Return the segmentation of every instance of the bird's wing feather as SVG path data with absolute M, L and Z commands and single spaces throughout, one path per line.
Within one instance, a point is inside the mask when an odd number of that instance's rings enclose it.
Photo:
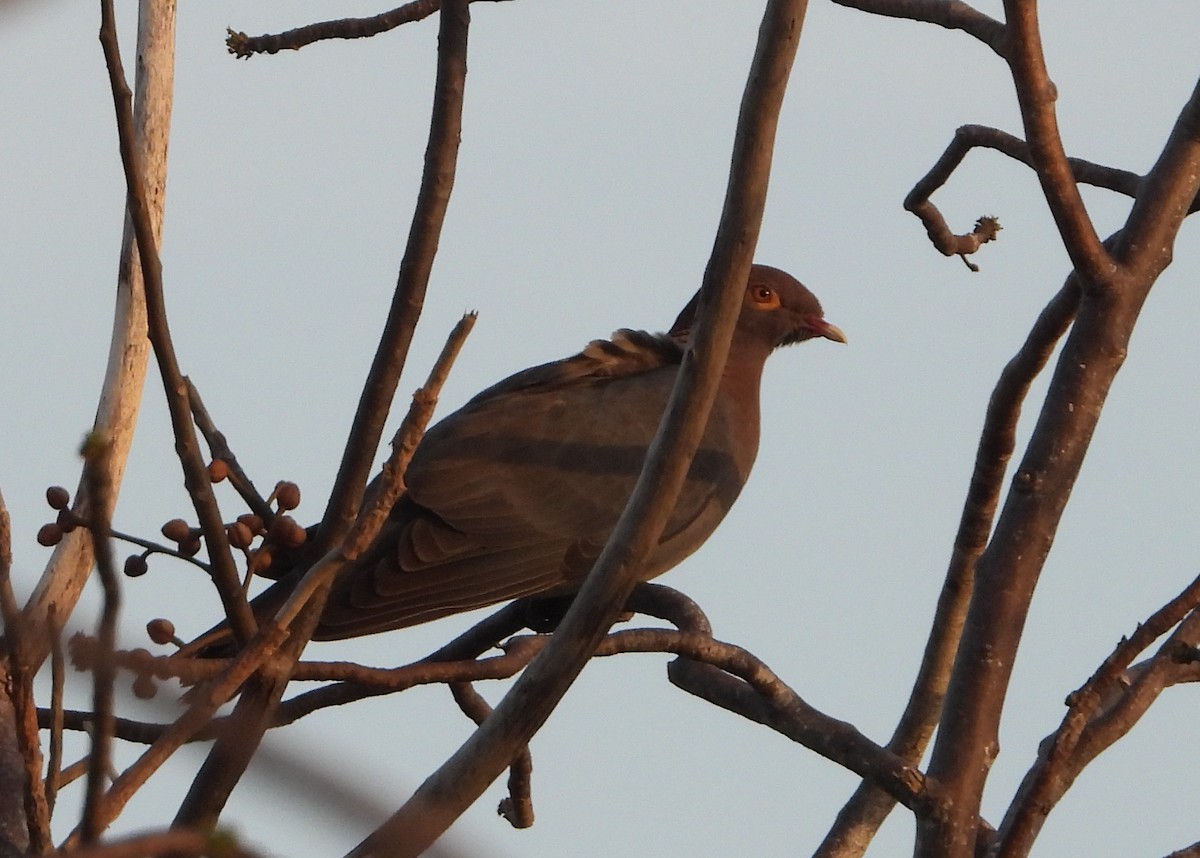
M 407 474 L 408 493 L 393 513 L 390 532 L 376 543 L 385 548 L 352 567 L 336 585 L 316 637 L 344 637 L 406 626 L 463 610 L 536 593 L 569 592 L 593 562 L 631 492 L 673 384 L 681 349 L 670 337 L 619 331 L 612 341 L 596 341 L 578 356 L 522 372 L 491 388 L 430 429 L 414 455 Z M 657 574 L 694 550 L 729 507 L 745 476 L 722 450 L 721 439 L 706 439 L 665 533 L 653 574 Z

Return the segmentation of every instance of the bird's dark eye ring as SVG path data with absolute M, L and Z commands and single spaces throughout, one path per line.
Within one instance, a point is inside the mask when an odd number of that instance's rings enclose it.
M 774 299 L 774 295 L 773 291 L 769 286 L 754 286 L 752 292 L 752 296 L 755 301 L 759 303 L 771 303 Z

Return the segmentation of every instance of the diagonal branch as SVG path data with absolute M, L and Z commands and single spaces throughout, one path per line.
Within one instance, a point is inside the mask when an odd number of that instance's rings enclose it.
M 1200 578 L 1196 579 L 1173 599 L 1157 611 L 1120 643 L 1082 688 L 1068 697 L 1069 710 L 1057 731 L 1042 744 L 1037 761 L 1026 776 L 998 832 L 995 858 L 1012 858 L 1028 854 L 1047 814 L 1066 792 L 1083 768 L 1102 751 L 1130 730 L 1164 686 L 1155 674 L 1161 675 L 1180 644 L 1191 643 L 1200 626 L 1193 615 L 1150 662 L 1130 688 L 1121 688 L 1134 657 L 1200 607 Z
M 393 300 L 376 355 L 366 380 L 335 483 L 312 550 L 323 568 L 310 570 L 304 592 L 295 595 L 270 625 L 273 630 L 290 628 L 291 636 L 263 674 L 253 679 L 238 700 L 233 717 L 236 726 L 217 741 L 174 819 L 177 826 L 211 829 L 271 723 L 291 671 L 312 634 L 321 613 L 336 564 L 345 560 L 347 534 L 357 519 L 365 485 L 421 309 L 453 185 L 461 131 L 469 20 L 466 3 L 441 11 L 437 67 L 431 124 L 423 177 Z M 380 517 L 371 519 L 377 529 Z
M 210 559 L 211 574 L 234 632 L 241 641 L 249 640 L 255 629 L 255 622 L 245 597 L 206 465 L 202 458 L 187 398 L 186 387 L 173 346 L 165 306 L 161 265 L 148 202 L 140 154 L 135 144 L 132 108 L 119 50 L 112 0 L 101 0 L 102 21 L 100 39 L 106 61 L 116 114 L 121 156 L 126 180 L 127 202 L 139 251 L 146 298 L 148 334 L 163 381 L 176 447 L 184 475 L 184 483 L 196 511 Z
M 106 371 L 92 429 L 106 433 L 113 446 L 109 463 L 114 503 L 117 497 L 136 426 L 149 356 L 149 343 L 146 331 L 146 305 L 139 255 L 127 206 L 120 250 L 113 325 Z M 154 237 L 161 235 L 172 100 L 174 62 L 175 0 L 141 0 L 139 14 L 133 130 Z M 84 529 L 76 528 L 56 548 L 23 614 L 31 627 L 30 642 L 35 664 L 40 664 L 49 653 L 60 629 L 72 612 L 92 566 L 91 541 Z M 83 518 L 88 515 L 86 488 L 81 478 L 74 512 Z
M 1002 58 L 1006 56 L 1007 44 L 1006 29 L 1004 24 L 979 11 L 967 3 L 960 0 L 832 0 L 839 5 L 878 15 L 935 24 L 951 30 L 960 30 L 981 41 Z
M 1171 263 L 1175 235 L 1183 218 L 1197 209 L 1197 166 L 1200 161 L 1200 81 L 1180 114 L 1159 158 L 1144 180 L 1126 224 L 1122 241 L 1115 254 L 1122 263 L 1133 268 L 1150 268 L 1159 272 Z
M 1007 467 L 1015 448 L 1017 423 L 1028 391 L 1077 313 L 1079 289 L 1071 278 L 1044 308 L 1019 352 L 1007 363 L 992 393 L 987 410 L 971 478 L 947 572 L 920 667 L 910 698 L 887 748 L 913 766 L 923 757 L 941 710 L 962 632 L 973 584 L 975 565 L 987 542 Z M 865 780 L 841 811 L 816 854 L 822 858 L 844 858 L 862 854 L 874 834 L 895 805 L 894 799 Z
M 667 410 L 630 501 L 583 587 L 546 649 L 526 670 L 480 729 L 418 789 L 404 806 L 351 853 L 354 857 L 420 855 L 503 771 L 518 750 L 539 729 L 583 667 L 633 589 L 641 561 L 659 538 L 701 437 L 717 387 L 738 312 L 740 286 L 747 276 L 760 228 L 778 119 L 806 8 L 805 0 L 771 0 L 767 5 L 739 117 L 730 179 L 720 225 L 702 288 L 698 326 L 683 361 Z
M 1048 74 L 1042 47 L 1036 0 L 1005 0 L 1004 4 L 1010 47 L 1007 57 L 1021 113 L 1033 167 L 1037 173 L 1049 208 L 1072 264 L 1082 277 L 1085 289 L 1112 285 L 1114 266 L 1091 221 L 1070 168 L 1058 129 L 1055 105 L 1057 91 Z

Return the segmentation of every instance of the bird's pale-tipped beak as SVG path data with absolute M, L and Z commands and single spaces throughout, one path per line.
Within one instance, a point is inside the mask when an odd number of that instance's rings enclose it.
M 848 342 L 847 337 L 841 329 L 818 316 L 813 316 L 806 319 L 807 326 L 818 336 L 837 342 L 844 344 Z

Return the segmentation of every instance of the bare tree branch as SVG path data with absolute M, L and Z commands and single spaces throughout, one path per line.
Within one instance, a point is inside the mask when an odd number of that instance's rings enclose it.
M 1172 647 L 1165 647 L 1135 683 L 1136 689 L 1121 690 L 1120 685 L 1127 676 L 1127 669 L 1137 655 L 1200 606 L 1200 577 L 1158 611 L 1119 644 L 1088 681 L 1068 698 L 1069 710 L 1058 730 L 1043 743 L 1037 761 L 1024 780 L 999 830 L 995 858 L 1014 858 L 1028 854 L 1045 818 L 1089 761 L 1127 732 L 1146 710 L 1165 683 L 1147 681 L 1157 664 L 1163 664 L 1163 654 L 1171 655 Z M 1080 748 L 1086 730 L 1095 736 L 1097 715 L 1105 714 L 1108 728 L 1101 743 L 1093 741 Z M 1182 641 L 1176 636 L 1169 643 L 1177 646 Z M 1113 720 L 1120 726 L 1112 730 Z
M 1112 282 L 1114 267 L 1108 252 L 1102 245 L 1088 214 L 1069 166 L 1058 129 L 1055 105 L 1057 91 L 1047 72 L 1042 46 L 1036 0 L 1005 0 L 1004 6 L 1009 42 L 1007 57 L 1019 103 L 1032 163 L 1042 185 L 1044 195 L 1073 266 L 1083 278 L 1084 289 L 1097 288 Z
M 174 350 L 165 308 L 161 263 L 150 213 L 140 153 L 136 148 L 134 124 L 129 91 L 122 66 L 111 0 L 101 0 L 102 20 L 100 36 L 109 75 L 116 115 L 121 156 L 126 180 L 128 206 L 138 244 L 146 298 L 148 333 L 164 384 L 167 403 L 186 488 L 196 511 L 209 557 L 211 574 L 235 634 L 241 642 L 249 639 L 257 628 L 244 594 L 206 466 L 201 456 L 183 378 Z
M 921 664 L 909 701 L 887 748 L 910 765 L 917 765 L 925 752 L 941 710 L 959 644 L 973 585 L 975 564 L 986 545 L 1007 467 L 1015 448 L 1017 423 L 1028 391 L 1076 314 L 1079 298 L 1078 284 L 1071 277 L 1043 310 L 1017 354 L 1006 365 L 992 393 L 977 450 L 974 468 L 947 571 Z M 895 804 L 894 799 L 865 780 L 840 813 L 816 854 L 820 858 L 847 858 L 861 854 Z
M 140 260 L 131 217 L 127 206 L 119 262 L 114 318 L 106 371 L 93 428 L 106 434 L 113 445 L 110 476 L 115 503 L 137 422 L 150 348 L 146 330 L 146 305 Z M 139 5 L 134 131 L 153 235 L 157 242 L 162 224 L 173 85 L 176 0 L 142 0 Z M 91 541 L 86 532 L 76 529 L 58 544 L 24 612 L 36 650 L 35 664 L 44 661 L 60 629 L 52 624 L 67 622 L 92 567 Z M 81 479 L 74 510 L 78 516 L 87 517 L 86 489 Z
M 438 62 L 429 139 L 422 181 L 393 300 L 372 367 L 368 374 L 337 475 L 313 548 L 321 566 L 343 556 L 346 535 L 358 516 L 363 492 L 420 313 L 453 186 L 461 129 L 469 18 L 465 4 L 448 12 L 443 9 L 439 31 Z M 215 744 L 176 816 L 175 825 L 211 829 L 272 720 L 291 669 L 312 634 L 324 605 L 333 574 L 329 568 L 312 570 L 276 619 L 276 628 L 292 628 L 287 645 L 275 656 L 270 675 L 252 680 L 239 698 L 234 715 L 236 726 Z
M 806 8 L 804 0 L 768 2 L 740 114 L 725 206 L 701 293 L 698 327 L 683 361 L 667 410 L 629 503 L 583 587 L 543 654 L 530 665 L 481 728 L 419 788 L 412 798 L 350 854 L 358 857 L 417 855 L 436 839 L 498 776 L 549 715 L 586 662 L 633 589 L 641 561 L 659 538 L 703 431 L 728 350 L 740 302 L 739 291 L 751 264 L 764 208 L 775 131 Z
M 1171 263 L 1175 237 L 1185 216 L 1196 209 L 1197 165 L 1200 160 L 1200 81 L 1180 114 L 1160 156 L 1141 186 L 1115 255 L 1125 266 L 1137 270 L 1151 270 L 1158 274 Z
M 1110 387 L 1123 362 L 1129 338 L 1144 301 L 1170 255 L 1178 227 L 1200 188 L 1200 151 L 1194 131 L 1198 97 L 1193 93 L 1160 159 L 1162 173 L 1146 182 L 1161 182 L 1171 175 L 1175 184 L 1163 199 L 1167 212 L 1159 218 L 1146 215 L 1142 189 L 1127 222 L 1153 223 L 1163 244 L 1141 268 L 1105 266 L 1087 249 L 1080 254 L 1091 270 L 1078 271 L 1081 293 L 1078 316 L 1060 356 L 1043 408 L 991 541 L 977 562 L 975 588 L 929 772 L 948 798 L 944 811 L 918 823 L 918 855 L 967 857 L 973 848 L 979 801 L 991 759 L 996 754 L 998 726 L 1013 662 L 1033 592 Z M 1058 178 L 1047 179 L 1046 163 L 1059 163 L 1052 150 L 1061 151 L 1061 144 L 1046 145 L 1045 134 L 1055 134 L 1051 105 L 1042 103 L 1027 118 L 1027 128 L 1042 136 L 1040 144 L 1031 140 L 1031 152 L 1040 165 L 1043 184 L 1053 208 L 1071 196 L 1052 199 Z M 1119 259 L 1136 246 L 1123 230 L 1109 240 Z M 1036 78 L 1042 60 L 1029 57 L 1030 45 L 1020 47 L 1026 74 Z M 1078 228 L 1087 215 L 1081 209 L 1067 219 Z M 1027 37 L 1036 39 L 1036 22 L 1023 21 Z M 1026 5 L 1021 14 L 1033 16 L 1033 4 Z
M 224 462 L 229 471 L 230 482 L 251 511 L 262 518 L 264 523 L 269 527 L 275 515 L 272 507 L 256 488 L 230 448 L 225 435 L 218 429 L 204 404 L 197 388 L 190 378 L 184 378 L 188 394 L 188 402 L 196 425 L 205 439 L 213 460 Z
M 28 634 L 11 584 L 12 562 L 12 535 L 10 514 L 0 493 L 0 612 L 4 625 L 4 635 L 0 655 L 0 678 L 8 688 L 15 739 L 23 766 L 18 768 L 24 777 L 13 777 L 13 781 L 23 781 L 18 792 L 23 801 L 28 847 L 34 855 L 52 850 L 50 811 L 42 778 L 42 759 L 33 686 L 36 670 L 31 664 L 27 651 Z M 7 837 L 0 837 L 0 844 L 7 839 L 16 849 L 22 845 Z M 0 709 L 0 717 L 9 714 Z
M 331 20 L 308 25 L 278 34 L 270 34 L 251 37 L 242 32 L 228 31 L 227 50 L 238 58 L 246 59 L 255 54 L 275 54 L 282 50 L 297 50 L 319 41 L 333 39 L 353 39 L 371 37 L 409 23 L 429 17 L 440 9 L 441 0 L 414 0 L 384 13 L 363 18 L 350 18 Z
M 873 14 L 935 24 L 948 29 L 963 31 L 984 43 L 1002 58 L 1006 56 L 1007 40 L 1005 25 L 960 0 L 833 0 L 836 4 Z
M 93 432 L 85 441 L 82 452 L 85 462 L 84 476 L 93 502 L 88 528 L 93 542 L 93 550 L 103 594 L 103 605 L 98 630 L 99 661 L 93 669 L 93 714 L 88 772 L 83 813 L 79 827 L 81 844 L 95 843 L 105 826 L 102 805 L 112 764 L 111 746 L 113 734 L 115 668 L 111 656 L 115 649 L 120 600 L 120 588 L 110 540 L 110 523 L 106 511 L 111 508 L 110 466 L 107 460 L 111 454 L 110 443 L 103 433 Z

